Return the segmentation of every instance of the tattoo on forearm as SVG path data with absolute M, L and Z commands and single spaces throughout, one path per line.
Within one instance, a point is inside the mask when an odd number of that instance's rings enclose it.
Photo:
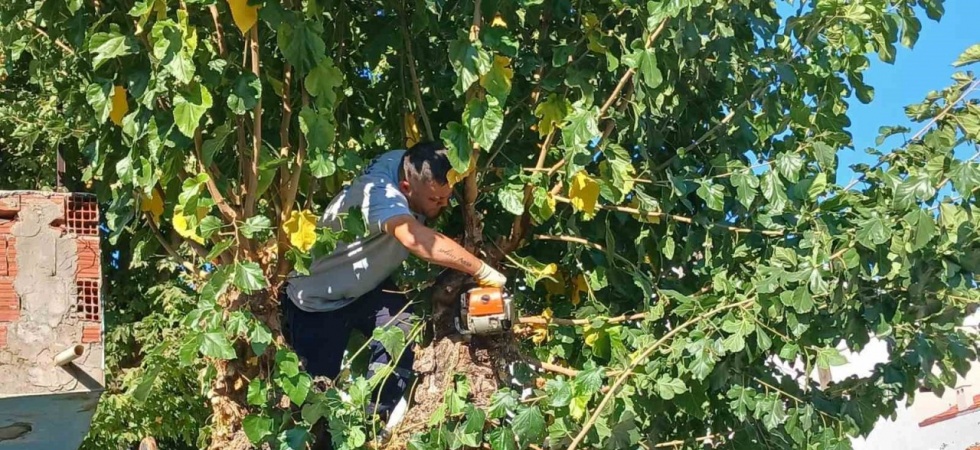
M 438 251 L 451 259 L 453 259 L 465 267 L 472 268 L 473 264 L 466 259 L 466 258 L 455 255 L 451 249 L 442 249 Z

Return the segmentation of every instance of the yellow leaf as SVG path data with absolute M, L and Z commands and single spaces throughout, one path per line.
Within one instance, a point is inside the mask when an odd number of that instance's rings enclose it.
M 410 112 L 406 112 L 404 116 L 404 127 L 406 135 L 405 137 L 406 141 L 406 148 L 410 148 L 417 144 L 421 139 L 421 137 L 414 114 Z
M 581 292 L 589 293 L 589 286 L 584 274 L 579 274 L 575 279 L 575 284 L 573 287 L 573 292 L 571 300 L 572 304 L 576 307 L 581 301 Z
M 160 217 L 164 211 L 162 196 L 156 188 L 154 188 L 150 196 L 143 196 L 140 207 L 141 211 L 148 212 L 153 216 L 154 222 L 159 222 Z
M 541 312 L 541 317 L 549 321 L 552 319 L 553 315 L 553 310 L 550 308 L 546 308 Z
M 589 177 L 584 171 L 580 171 L 573 177 L 569 193 L 572 206 L 578 211 L 582 211 L 589 215 L 594 214 L 599 194 L 599 186 L 597 182 Z
M 457 183 L 461 181 L 466 178 L 469 174 L 473 172 L 474 165 L 472 159 L 469 167 L 466 172 L 461 174 L 451 167 L 447 175 L 447 180 L 450 187 L 452 187 Z
M 596 341 L 601 337 L 603 333 L 602 329 L 595 329 L 588 325 L 584 327 L 585 344 L 594 348 Z
M 545 326 L 541 326 L 539 327 L 535 327 L 533 330 L 531 339 L 535 344 L 539 345 L 549 340 L 549 329 Z
M 563 272 L 557 272 L 553 277 L 556 281 L 546 277 L 543 281 L 547 294 L 546 298 L 549 299 L 555 295 L 565 295 L 567 290 L 567 285 Z
M 641 212 L 639 213 L 631 213 L 631 215 L 639 221 L 644 223 L 659 224 L 661 221 L 660 216 L 650 216 Z M 632 208 L 639 210 L 641 205 L 639 200 L 635 196 L 631 201 L 629 205 Z
M 228 3 L 231 10 L 234 22 L 243 35 L 251 29 L 257 21 L 257 6 L 248 5 L 248 0 L 228 0 Z
M 175 231 L 181 236 L 201 244 L 205 243 L 202 236 L 198 235 L 196 228 L 198 227 L 190 228 L 187 219 L 183 212 L 182 206 L 177 205 L 174 210 L 174 215 L 172 221 Z M 199 220 L 202 215 L 197 211 Z
M 309 251 L 316 241 L 316 227 L 317 217 L 307 210 L 301 212 L 297 211 L 293 211 L 290 218 L 283 225 L 283 229 L 290 239 L 290 243 L 298 249 L 304 252 Z
M 507 57 L 498 55 L 494 57 L 492 65 L 489 71 L 484 75 L 480 77 L 480 85 L 486 89 L 490 94 L 495 96 L 500 95 L 506 96 L 511 90 L 514 71 L 510 66 L 512 60 Z
M 495 15 L 491 24 L 492 27 L 502 27 L 506 28 L 507 27 L 507 23 L 505 21 L 499 13 L 495 14 Z
M 122 126 L 122 121 L 128 111 L 128 104 L 126 96 L 127 91 L 124 87 L 116 85 L 118 86 L 114 86 L 113 94 L 111 99 L 112 103 L 110 114 L 110 118 L 112 122 L 119 126 Z

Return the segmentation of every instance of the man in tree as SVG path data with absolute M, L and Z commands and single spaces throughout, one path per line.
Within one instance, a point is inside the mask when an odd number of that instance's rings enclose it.
M 283 303 L 288 328 L 286 336 L 312 376 L 337 377 L 351 330 L 356 328 L 370 338 L 376 327 L 397 326 L 408 335 L 412 308 L 404 294 L 399 293 L 389 277 L 411 253 L 427 261 L 472 275 L 480 285 L 502 287 L 507 280 L 504 276 L 451 239 L 424 225 L 425 219 L 435 219 L 448 204 L 452 189 L 446 180 L 450 165 L 442 143 L 427 142 L 418 144 L 407 150 L 390 151 L 375 158 L 358 178 L 329 204 L 318 225 L 340 231 L 343 226 L 343 213 L 359 208 L 367 224 L 367 236 L 349 243 L 339 242 L 333 252 L 312 262 L 308 275 L 291 274 L 285 285 Z M 399 400 L 408 384 L 414 357 L 411 347 L 406 347 L 392 374 L 381 387 L 380 400 L 372 409 L 385 420 Z M 398 355 L 388 354 L 380 342 L 372 341 L 368 378 Z

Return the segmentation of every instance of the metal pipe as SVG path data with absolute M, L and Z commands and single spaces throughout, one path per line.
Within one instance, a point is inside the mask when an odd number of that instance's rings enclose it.
M 54 362 L 56 366 L 64 366 L 70 363 L 80 357 L 84 354 L 84 346 L 80 344 L 76 344 L 64 350 L 54 357 Z

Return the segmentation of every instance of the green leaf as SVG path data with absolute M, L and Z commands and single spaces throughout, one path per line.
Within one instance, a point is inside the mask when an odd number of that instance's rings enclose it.
M 697 190 L 697 195 L 704 200 L 709 208 L 718 211 L 724 211 L 724 201 L 725 193 L 722 185 L 716 184 L 712 184 L 709 182 L 702 182 Z
M 204 334 L 199 348 L 200 352 L 206 356 L 218 359 L 229 360 L 236 359 L 236 354 L 229 339 L 222 332 L 209 332 Z
M 263 354 L 268 345 L 272 342 L 273 337 L 270 330 L 262 323 L 257 322 L 252 324 L 248 337 L 250 343 L 255 354 L 259 355 Z
M 807 192 L 808 196 L 811 201 L 816 201 L 818 197 L 826 192 L 827 188 L 827 177 L 825 173 L 822 172 L 817 174 L 809 188 Z
M 592 394 L 599 391 L 602 387 L 604 375 L 602 368 L 599 367 L 580 371 L 576 376 L 574 380 L 575 392 L 576 395 L 587 394 Z
M 246 435 L 253 444 L 258 446 L 263 442 L 265 438 L 272 435 L 273 419 L 267 417 L 251 414 L 242 419 L 242 428 Z
M 734 411 L 736 417 L 743 421 L 750 416 L 750 413 L 755 410 L 756 405 L 755 392 L 750 388 L 745 388 L 741 386 L 732 386 L 726 394 L 727 398 L 732 400 L 729 404 L 732 411 Z
M 173 111 L 176 124 L 181 133 L 188 137 L 193 137 L 202 117 L 212 105 L 212 98 L 210 92 L 202 85 L 198 83 L 193 83 L 184 90 L 177 93 L 174 99 Z
M 497 427 L 488 432 L 488 441 L 490 444 L 492 450 L 518 450 L 519 448 L 516 441 L 517 437 L 512 429 L 508 427 Z
M 904 204 L 909 205 L 913 204 L 915 199 L 926 201 L 930 200 L 936 193 L 932 183 L 927 175 L 916 175 L 908 177 L 905 181 L 900 183 L 896 189 L 895 198 Z
M 261 81 L 251 72 L 246 72 L 237 78 L 227 98 L 227 105 L 235 115 L 241 115 L 255 107 L 261 97 L 262 91 Z
M 248 218 L 239 229 L 245 237 L 251 239 L 256 235 L 272 230 L 272 225 L 271 220 L 264 216 L 254 216 Z
M 406 337 L 403 330 L 396 326 L 390 326 L 375 328 L 372 338 L 380 342 L 387 352 L 395 357 L 401 354 L 406 345 Z
M 494 393 L 491 398 L 490 406 L 488 409 L 489 417 L 493 419 L 499 419 L 505 417 L 510 412 L 516 410 L 518 403 L 512 392 L 508 390 L 501 390 Z
M 491 65 L 490 55 L 484 50 L 480 44 L 471 42 L 466 34 L 461 32 L 459 37 L 449 45 L 449 56 L 450 62 L 457 76 L 457 80 L 452 91 L 460 97 L 478 80 L 482 74 L 487 72 Z
M 904 216 L 904 220 L 912 231 L 913 236 L 912 243 L 912 251 L 917 251 L 925 247 L 938 233 L 938 229 L 932 215 L 921 209 L 915 209 Z
M 823 142 L 817 141 L 812 143 L 814 151 L 814 156 L 823 171 L 836 170 L 836 150 L 831 146 Z
M 555 200 L 551 198 L 548 192 L 545 188 L 536 185 L 532 193 L 533 198 L 530 210 L 531 216 L 534 224 L 542 224 L 554 215 L 556 206 Z
M 537 126 L 540 139 L 546 137 L 556 125 L 560 127 L 572 106 L 568 100 L 556 94 L 550 94 L 546 101 L 539 103 L 535 108 L 534 115 L 540 119 Z
M 800 286 L 792 291 L 784 291 L 780 293 L 780 301 L 786 306 L 791 307 L 796 311 L 800 313 L 808 313 L 813 309 L 814 303 L 809 290 L 804 286 Z
M 295 405 L 299 406 L 303 404 L 310 392 L 312 385 L 312 381 L 309 375 L 305 373 L 301 373 L 296 376 L 290 377 L 280 378 L 280 383 L 285 393 Z
M 732 186 L 736 187 L 738 201 L 745 207 L 749 208 L 753 202 L 757 195 L 757 190 L 760 184 L 757 176 L 749 171 L 743 171 L 741 170 L 734 173 L 731 177 Z
M 545 386 L 545 390 L 550 400 L 550 406 L 555 407 L 565 407 L 570 403 L 573 396 L 573 392 L 572 385 L 567 381 L 563 379 L 552 379 L 547 381 Z
M 479 447 L 483 439 L 483 431 L 486 420 L 486 414 L 481 410 L 471 404 L 467 406 L 465 414 L 466 418 L 462 425 L 457 428 L 455 433 L 458 440 L 461 444 L 467 447 Z
M 505 101 L 511 90 L 511 83 L 513 76 L 513 69 L 509 67 L 510 63 L 510 59 L 505 57 L 495 56 L 489 70 L 481 80 L 481 85 L 486 89 L 487 93 L 499 100 L 502 104 Z
M 86 87 L 86 99 L 88 103 L 95 111 L 99 123 L 103 123 L 107 120 L 112 109 L 112 103 L 110 100 L 113 89 L 112 83 L 107 80 L 102 80 L 98 79 Z
M 132 397 L 140 402 L 145 402 L 161 371 L 161 366 L 157 364 L 153 364 L 146 368 L 146 370 L 141 374 L 139 383 L 136 387 L 132 389 Z
M 865 220 L 859 223 L 856 235 L 858 242 L 863 246 L 873 251 L 879 245 L 889 241 L 892 233 L 891 227 L 880 217 L 876 216 Z
M 93 69 L 98 69 L 106 62 L 121 56 L 138 53 L 139 49 L 138 44 L 132 36 L 127 36 L 120 33 L 117 26 L 113 25 L 111 31 L 107 33 L 94 33 L 89 40 L 88 45 L 88 52 L 95 54 L 92 61 Z
M 804 161 L 800 156 L 795 153 L 782 153 L 777 156 L 775 165 L 780 174 L 789 181 L 794 183 L 799 180 L 799 172 L 803 167 Z
M 655 386 L 658 395 L 665 400 L 671 400 L 677 395 L 682 394 L 688 390 L 684 382 L 678 378 L 673 378 L 665 374 L 658 378 Z
M 327 153 L 334 141 L 335 135 L 335 126 L 333 117 L 330 111 L 325 108 L 315 110 L 311 107 L 303 107 L 300 113 L 299 121 L 300 129 L 307 138 L 309 154 L 321 157 Z M 315 175 L 322 175 L 321 172 Z
M 222 124 L 215 129 L 211 134 L 211 138 L 204 140 L 202 147 L 202 162 L 205 166 L 209 166 L 213 163 L 215 154 L 223 148 L 228 138 L 234 131 L 228 124 Z
M 180 362 L 182 366 L 187 366 L 193 363 L 197 357 L 204 338 L 202 333 L 194 332 L 185 337 L 178 351 Z
M 153 55 L 177 81 L 183 84 L 191 83 L 195 73 L 195 66 L 193 60 L 193 55 L 196 45 L 196 34 L 194 37 L 188 36 L 178 24 L 169 19 L 154 22 L 150 35 L 153 46 Z
M 343 86 L 344 79 L 343 74 L 336 66 L 331 57 L 324 57 L 310 72 L 306 77 L 304 81 L 305 88 L 309 94 L 320 99 L 324 99 L 322 105 L 330 107 L 336 104 L 337 97 L 336 88 Z
M 441 133 L 440 136 L 447 148 L 447 155 L 453 169 L 460 174 L 466 173 L 471 163 L 472 150 L 470 146 L 466 128 L 458 122 L 450 122 Z
M 318 21 L 308 20 L 307 21 L 283 22 L 279 25 L 277 39 L 279 50 L 289 63 L 302 75 L 306 75 L 326 57 L 326 45 L 321 37 L 324 32 L 322 23 Z
M 524 208 L 523 199 L 524 195 L 523 191 L 512 189 L 508 189 L 504 188 L 497 191 L 498 198 L 505 210 L 516 216 L 522 215 L 524 212 Z
M 247 394 L 247 400 L 250 405 L 259 406 L 264 406 L 268 401 L 268 385 L 266 381 L 257 377 L 252 379 L 249 383 Z
M 769 206 L 772 213 L 781 213 L 784 209 L 788 201 L 788 196 L 785 187 L 780 179 L 775 173 L 770 171 L 763 175 L 761 183 L 761 187 L 763 195 L 769 202 Z
M 972 162 L 968 162 L 962 163 L 956 162 L 951 169 L 949 176 L 955 189 L 965 197 L 980 185 L 980 164 Z
M 584 149 L 589 142 L 594 138 L 599 136 L 597 116 L 598 112 L 595 108 L 589 109 L 584 109 L 577 107 L 574 111 L 566 117 L 565 121 L 561 128 L 563 143 L 566 148 Z
M 246 293 L 250 293 L 267 287 L 267 283 L 261 269 L 257 263 L 248 261 L 243 263 L 236 263 L 235 268 L 233 282 L 236 287 Z
M 463 118 L 470 137 L 475 141 L 484 149 L 490 149 L 492 145 L 499 135 L 503 124 L 503 113 L 498 100 L 492 97 L 488 97 L 482 100 L 476 99 L 471 100 L 467 105 L 463 113 Z
M 301 427 L 297 427 L 286 430 L 279 435 L 280 446 L 278 450 L 305 450 L 308 448 L 307 444 L 310 440 L 311 436 L 307 429 Z M 358 448 L 364 444 L 363 440 L 356 445 L 350 448 Z M 351 437 L 349 434 L 348 438 L 348 442 L 351 442 Z
M 980 61 L 980 44 L 974 44 L 966 49 L 958 58 L 952 65 L 955 67 L 959 67 L 970 64 Z
M 543 415 L 537 406 L 522 408 L 515 417 L 512 423 L 513 430 L 521 443 L 528 443 L 537 442 L 543 437 L 545 430 L 545 423 Z
M 214 233 L 219 231 L 223 225 L 222 221 L 216 217 L 209 215 L 202 219 L 200 223 L 200 227 L 201 235 L 204 239 L 209 239 Z
M 650 88 L 657 88 L 663 81 L 663 76 L 657 64 L 657 59 L 656 52 L 651 48 L 646 49 L 640 49 L 623 57 L 623 61 L 627 66 L 636 70 L 642 77 L 644 83 Z
M 281 375 L 287 377 L 296 377 L 299 373 L 299 360 L 297 354 L 291 351 L 281 348 L 276 355 L 276 368 Z
M 847 363 L 847 359 L 842 355 L 839 352 L 836 348 L 830 347 L 825 347 L 823 348 L 817 349 L 816 362 L 819 368 L 828 370 L 832 366 L 839 366 Z

